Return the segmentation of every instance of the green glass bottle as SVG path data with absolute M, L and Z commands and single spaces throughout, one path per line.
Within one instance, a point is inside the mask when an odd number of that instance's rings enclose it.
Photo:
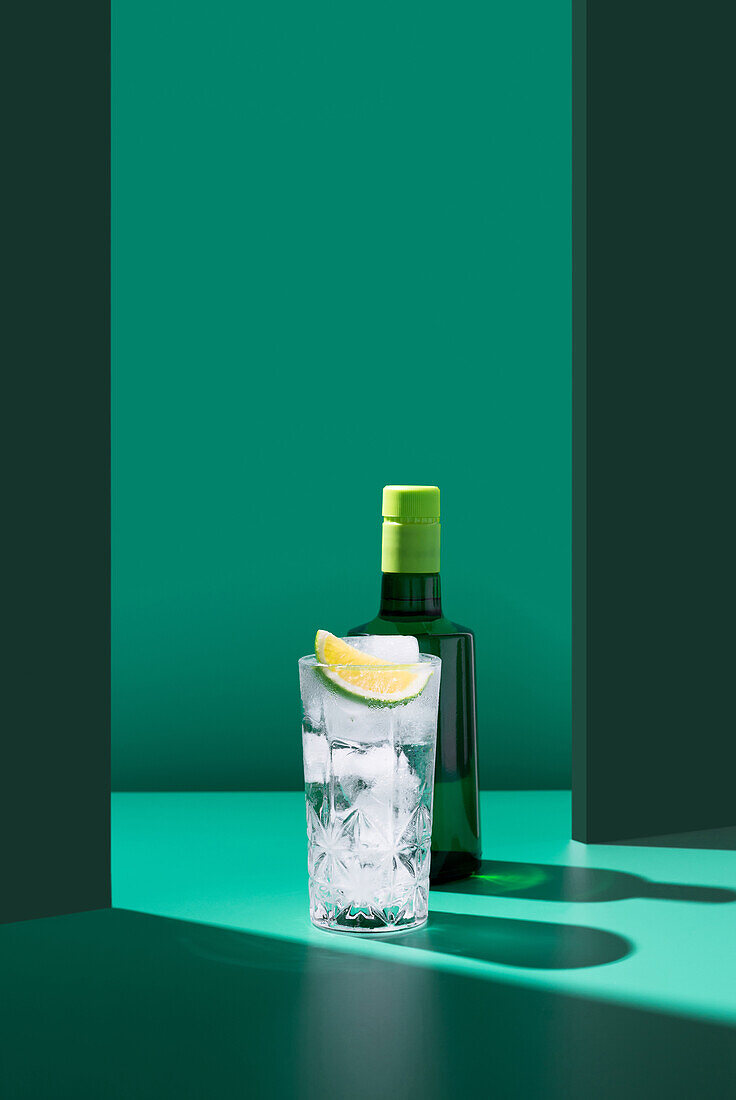
M 474 639 L 472 631 L 448 620 L 442 612 L 439 568 L 440 558 L 439 488 L 433 486 L 385 486 L 383 493 L 382 581 L 380 610 L 374 619 L 351 629 L 348 634 L 411 635 L 417 638 L 420 651 L 439 656 L 442 661 L 432 835 L 431 882 L 436 884 L 468 876 L 479 869 L 481 852 L 478 789 Z

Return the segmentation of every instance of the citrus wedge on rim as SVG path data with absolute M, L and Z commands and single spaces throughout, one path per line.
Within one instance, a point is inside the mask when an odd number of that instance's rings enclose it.
M 320 665 L 329 666 L 321 669 L 323 675 L 342 691 L 353 697 L 378 704 L 395 704 L 407 702 L 417 697 L 425 687 L 433 671 L 429 663 L 426 668 L 415 665 L 402 665 L 391 663 L 356 649 L 341 639 L 324 630 L 318 630 L 315 641 L 315 654 Z

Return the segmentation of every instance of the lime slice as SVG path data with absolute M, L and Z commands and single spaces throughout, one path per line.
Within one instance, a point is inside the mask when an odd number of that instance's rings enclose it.
M 397 665 L 360 651 L 327 631 L 318 630 L 315 641 L 315 655 L 321 664 L 341 667 L 337 668 L 322 668 L 322 672 L 338 689 L 353 697 L 383 705 L 403 703 L 415 698 L 420 694 L 432 674 L 432 667 L 417 669 L 416 666 Z

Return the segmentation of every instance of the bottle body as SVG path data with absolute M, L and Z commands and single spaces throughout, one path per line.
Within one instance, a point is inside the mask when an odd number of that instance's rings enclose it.
M 436 884 L 464 877 L 479 869 L 481 852 L 478 791 L 474 637 L 471 631 L 448 620 L 441 613 L 439 574 L 384 574 L 380 612 L 373 620 L 351 629 L 348 634 L 402 634 L 416 637 L 421 652 L 439 656 L 442 662 L 436 757 L 430 882 Z

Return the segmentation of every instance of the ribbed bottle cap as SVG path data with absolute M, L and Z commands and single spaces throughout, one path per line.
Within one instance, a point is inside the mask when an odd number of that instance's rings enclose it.
M 384 519 L 391 519 L 397 522 L 410 522 L 414 520 L 440 520 L 440 489 L 434 486 L 390 485 L 383 488 L 382 511 Z
M 387 573 L 404 573 L 427 574 L 438 573 L 440 565 L 440 492 L 437 486 L 392 485 L 384 487 L 382 503 L 383 522 L 382 533 L 382 572 Z

